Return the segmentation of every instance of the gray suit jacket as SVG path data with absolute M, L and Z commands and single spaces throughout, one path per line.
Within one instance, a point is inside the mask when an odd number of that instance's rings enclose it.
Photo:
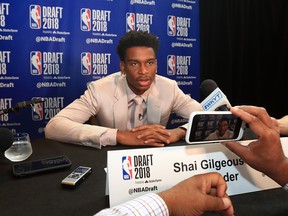
M 126 91 L 127 84 L 125 75 L 121 75 L 121 73 L 117 72 L 99 80 L 91 82 L 83 95 L 74 101 L 62 110 L 47 123 L 45 130 L 45 134 L 46 138 L 86 145 L 90 145 L 95 147 L 99 147 L 100 140 L 100 136 L 110 128 L 115 128 L 121 130 L 127 130 L 128 112 L 128 101 Z M 187 95 L 180 89 L 175 81 L 162 76 L 156 75 L 155 82 L 151 85 L 149 94 L 147 100 L 147 124 L 160 124 L 166 126 L 170 115 L 173 112 L 182 117 L 188 119 L 191 112 L 198 110 L 202 110 L 202 106 L 198 102 Z M 96 116 L 97 125 L 83 124 L 92 116 Z

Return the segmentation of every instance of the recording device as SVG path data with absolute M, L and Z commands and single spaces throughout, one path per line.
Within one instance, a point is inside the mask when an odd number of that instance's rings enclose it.
M 13 135 L 11 131 L 11 130 L 4 128 L 0 128 L 0 152 L 4 152 L 3 153 L 8 149 L 10 148 L 13 142 Z
M 203 110 L 208 111 L 229 111 L 231 105 L 228 100 L 226 96 L 218 87 L 216 83 L 216 82 L 211 79 L 205 79 L 201 84 L 200 88 L 201 94 L 205 97 L 206 97 L 201 103 Z
M 79 166 L 70 174 L 67 177 L 62 180 L 61 184 L 66 187 L 69 187 L 74 188 L 80 184 L 83 181 L 91 174 L 92 170 L 92 168 L 91 167 Z
M 66 156 L 58 156 L 56 157 L 48 158 L 44 159 L 31 161 L 18 163 L 13 165 L 13 174 L 16 176 L 25 176 L 48 171 L 57 170 L 66 168 L 70 167 L 72 163 L 71 163 L 70 159 Z
M 19 102 L 17 103 L 16 104 L 14 107 L 2 110 L 1 112 L 0 110 L 0 115 L 12 112 L 17 112 L 21 109 L 28 107 L 32 107 L 32 108 L 34 107 L 36 103 L 40 103 L 45 101 L 45 99 L 43 98 L 33 98 L 32 100 Z
M 245 122 L 239 118 L 235 116 L 229 111 L 195 111 L 197 112 L 192 112 L 189 118 L 187 131 L 185 139 L 188 144 L 200 144 L 220 142 L 227 141 L 236 141 L 242 138 L 245 125 Z

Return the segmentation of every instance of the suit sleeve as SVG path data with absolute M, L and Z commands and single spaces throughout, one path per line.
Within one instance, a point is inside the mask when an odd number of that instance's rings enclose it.
M 93 98 L 95 93 L 92 87 L 87 89 L 83 95 L 64 108 L 55 116 L 48 122 L 45 128 L 45 138 L 51 139 L 63 142 L 71 143 L 99 148 L 101 148 L 100 141 L 100 136 L 110 128 L 95 125 L 83 124 L 88 121 L 90 117 L 97 113 L 97 104 Z
M 195 111 L 202 111 L 203 109 L 200 103 L 196 100 L 192 98 L 188 95 L 183 92 L 179 87 L 176 82 L 175 80 L 174 82 L 175 104 L 173 108 L 173 112 L 185 119 L 189 119 L 190 114 Z M 188 123 L 181 126 L 181 128 L 183 128 L 187 130 L 188 126 Z

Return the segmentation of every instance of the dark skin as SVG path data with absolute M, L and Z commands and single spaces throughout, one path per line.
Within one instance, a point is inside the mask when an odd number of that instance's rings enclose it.
M 220 215 L 225 216 L 234 216 L 234 209 L 230 199 L 226 192 L 227 188 L 227 184 L 223 178 L 220 174 L 215 172 L 210 173 L 195 175 L 177 184 L 171 188 L 165 191 L 159 193 L 159 194 L 165 202 L 169 210 L 169 215 L 178 216 L 176 215 L 187 216 L 196 216 L 204 214 L 206 212 L 214 212 Z
M 138 46 L 127 48 L 126 53 L 126 57 L 124 61 L 120 61 L 120 67 L 122 74 L 126 74 L 126 77 L 129 88 L 137 95 L 141 95 L 150 88 L 151 85 L 155 78 L 157 71 L 157 62 L 156 55 L 152 47 Z M 117 143 L 124 145 L 146 145 L 160 147 L 177 141 L 184 137 L 186 133 L 185 129 L 178 128 L 167 130 L 163 125 L 144 125 L 134 128 L 130 131 L 117 131 Z
M 229 110 L 236 116 L 239 117 L 246 122 L 253 131 L 259 138 L 250 142 L 248 145 L 242 145 L 237 142 L 228 142 L 222 143 L 229 149 L 244 160 L 244 162 L 251 166 L 253 168 L 265 174 L 274 180 L 279 184 L 283 186 L 288 183 L 288 159 L 285 155 L 282 148 L 280 137 L 280 131 L 278 123 L 276 119 L 269 116 L 265 108 L 253 106 L 236 106 L 238 107 L 233 107 Z
M 226 120 L 222 120 L 221 122 L 220 120 L 218 127 L 219 135 L 222 136 L 223 136 L 228 128 L 228 122 Z

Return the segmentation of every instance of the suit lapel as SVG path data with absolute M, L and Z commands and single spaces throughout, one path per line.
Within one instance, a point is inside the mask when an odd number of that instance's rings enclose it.
M 161 116 L 161 104 L 162 102 L 156 98 L 150 95 L 149 96 L 147 102 L 147 124 L 160 124 Z
M 161 116 L 161 106 L 162 102 L 158 99 L 157 95 L 159 94 L 158 90 L 155 86 L 155 81 L 151 86 L 149 95 L 147 101 L 147 124 L 160 124 Z
M 128 104 L 126 90 L 126 80 L 125 76 L 121 76 L 118 81 L 114 97 L 115 97 L 115 101 L 113 109 L 113 114 L 115 121 L 115 128 L 122 130 L 127 130 L 128 110 Z

